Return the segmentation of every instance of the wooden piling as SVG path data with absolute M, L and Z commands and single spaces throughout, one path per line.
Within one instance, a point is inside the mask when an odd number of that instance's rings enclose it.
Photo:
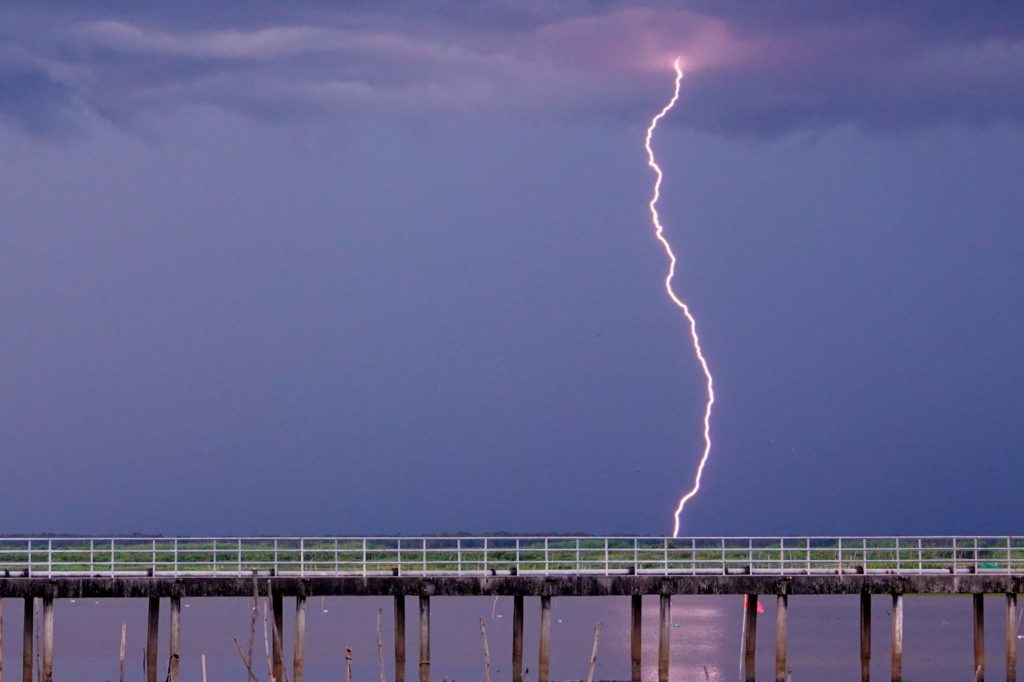
M 43 598 L 43 643 L 42 682 L 52 682 L 53 678 L 53 663 L 54 609 L 53 597 L 48 595 Z
M 273 634 L 272 649 L 273 677 L 276 682 L 282 682 L 284 669 L 283 644 L 283 634 L 284 630 L 283 613 L 283 596 L 276 591 L 271 597 L 273 618 Z
M 788 606 L 788 595 L 781 594 L 777 596 L 776 629 L 775 676 L 776 682 L 787 682 L 787 628 Z
M 659 649 L 658 676 L 659 682 L 668 682 L 669 677 L 670 657 L 671 600 L 671 595 L 662 593 L 660 596 L 659 609 Z
M 419 599 L 420 625 L 419 650 L 419 682 L 430 682 L 430 596 L 420 594 Z
M 541 598 L 541 612 L 540 637 L 538 671 L 538 682 L 550 682 L 550 619 L 551 597 L 544 594 Z
M 892 609 L 892 632 L 891 675 L 893 682 L 902 682 L 903 631 L 903 597 L 899 594 L 892 594 L 892 600 L 893 604 Z
M 972 594 L 973 610 L 973 642 L 974 664 L 974 678 L 975 682 L 984 682 L 985 676 L 984 618 L 984 594 Z
M 125 676 L 126 672 L 125 668 L 126 662 L 126 623 L 122 623 L 120 634 L 119 657 L 119 682 L 125 682 Z
M 147 639 L 145 667 L 146 678 L 147 682 L 157 682 L 158 674 L 158 643 L 159 615 L 160 601 L 159 597 L 148 597 L 148 616 Z
M 394 636 L 395 678 L 395 682 L 405 682 L 406 666 L 406 648 L 405 637 L 406 633 L 405 620 L 405 596 L 400 594 L 394 596 Z
M 1016 593 L 1006 593 L 1006 600 L 1007 605 L 1006 616 L 1006 676 L 1007 682 L 1016 682 L 1017 678 L 1016 668 L 1017 656 L 1017 631 L 1018 627 L 1017 616 L 1017 597 Z
M 523 682 L 523 642 L 524 620 L 524 597 L 521 595 L 515 595 L 513 599 L 513 618 L 512 671 L 513 682 Z
M 871 637 L 871 611 L 872 597 L 871 593 L 865 592 L 860 593 L 860 646 L 861 682 L 870 682 Z
M 23 673 L 22 678 L 23 682 L 34 682 L 33 675 L 33 668 L 34 652 L 33 648 L 34 638 L 34 618 L 35 599 L 27 596 L 24 600 L 23 643 L 23 650 L 22 654 L 23 660 Z
M 642 595 L 631 595 L 631 682 L 641 682 L 642 658 L 642 607 L 643 599 Z
M 303 682 L 304 674 L 304 638 L 306 618 L 306 596 L 297 594 L 296 599 L 295 632 L 295 636 L 293 660 L 293 682 Z
M 170 597 L 169 648 L 169 662 L 170 682 L 180 682 L 180 652 L 181 630 L 181 600 L 180 596 L 174 595 Z
M 747 682 L 754 682 L 756 671 L 756 638 L 758 594 L 747 594 L 745 606 L 745 629 L 744 654 L 744 677 Z

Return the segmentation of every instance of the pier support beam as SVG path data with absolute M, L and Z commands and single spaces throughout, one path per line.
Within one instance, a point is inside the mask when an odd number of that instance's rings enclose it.
M 181 623 L 181 597 L 176 595 L 170 597 L 169 650 L 169 660 L 170 682 L 180 682 L 180 657 Z
M 513 642 L 512 646 L 513 658 L 512 666 L 513 672 L 513 682 L 523 682 L 523 645 L 524 623 L 524 597 L 516 594 L 513 598 Z
M 275 592 L 271 599 L 272 603 L 273 623 L 272 662 L 273 675 L 274 679 L 278 681 L 283 680 L 283 671 L 284 667 L 283 656 L 283 596 Z
M 984 682 L 985 676 L 984 613 L 984 594 L 972 594 L 973 610 L 973 643 L 974 663 L 973 670 L 975 682 Z
M 786 682 L 787 674 L 787 636 L 788 596 L 784 594 L 780 594 L 777 598 L 776 625 L 775 678 L 776 682 Z
M 419 660 L 419 682 L 430 682 L 430 597 L 427 595 L 419 595 L 420 627 L 419 650 L 420 655 Z
M 23 644 L 23 650 L 22 654 L 23 658 L 23 669 L 22 678 L 23 682 L 34 682 L 33 673 L 34 652 L 33 648 L 34 640 L 34 621 L 35 599 L 27 596 L 24 600 Z
M 406 635 L 405 616 L 405 599 L 404 595 L 400 594 L 394 596 L 394 646 L 395 668 L 395 682 L 405 682 L 406 666 L 406 643 L 405 639 Z
M 671 595 L 662 593 L 660 596 L 659 609 L 659 651 L 658 674 L 659 682 L 668 682 L 669 677 L 670 659 L 670 638 L 671 616 Z
M 891 644 L 892 648 L 891 659 L 891 676 L 893 682 L 902 682 L 903 631 L 903 596 L 900 594 L 892 594 L 892 621 Z
M 744 679 L 748 682 L 754 682 L 756 673 L 756 638 L 758 594 L 746 594 L 745 599 L 745 630 L 744 653 Z
M 43 622 L 42 631 L 43 641 L 42 682 L 53 682 L 53 657 L 54 615 L 54 605 L 52 596 L 47 595 L 43 599 Z
M 631 682 L 641 682 L 642 660 L 642 603 L 643 599 L 642 595 L 631 595 Z
M 304 676 L 304 639 L 306 616 L 306 597 L 300 594 L 296 596 L 295 635 L 293 662 L 293 682 L 303 682 Z
M 157 682 L 158 672 L 158 639 L 160 599 L 157 597 L 148 597 L 148 614 L 147 637 L 145 668 L 147 682 Z
M 1009 592 L 1006 596 L 1007 603 L 1006 618 L 1006 676 L 1007 682 L 1016 682 L 1017 678 L 1016 668 L 1017 658 L 1017 631 L 1018 627 L 1017 614 L 1017 595 Z
M 860 648 L 861 682 L 869 682 L 870 678 L 871 644 L 871 609 L 872 597 L 871 593 L 864 592 L 860 594 Z
M 540 637 L 538 671 L 538 682 L 550 682 L 550 621 L 551 597 L 544 594 L 541 598 L 541 612 Z

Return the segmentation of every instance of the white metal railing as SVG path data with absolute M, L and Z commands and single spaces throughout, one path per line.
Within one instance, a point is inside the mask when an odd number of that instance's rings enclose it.
M 652 537 L 548 537 L 448 537 L 156 537 L 52 538 L 0 537 L 0 577 L 167 576 L 241 576 L 256 573 L 286 576 L 423 576 L 652 574 L 657 575 L 708 575 L 947 574 L 970 573 L 1024 575 L 1024 536 L 662 538 Z

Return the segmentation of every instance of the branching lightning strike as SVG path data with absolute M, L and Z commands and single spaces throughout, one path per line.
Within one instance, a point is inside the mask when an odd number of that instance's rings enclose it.
M 673 537 L 678 537 L 680 526 L 680 517 L 686 503 L 699 492 L 702 474 L 711 451 L 710 420 L 712 408 L 715 400 L 712 375 L 702 350 L 696 327 L 696 321 L 687 304 L 677 296 L 672 286 L 677 260 L 669 242 L 664 235 L 664 231 L 656 206 L 659 199 L 663 174 L 655 159 L 651 144 L 653 135 L 659 121 L 673 108 L 679 97 L 683 72 L 680 65 L 680 58 L 676 58 L 674 65 L 676 75 L 673 96 L 661 111 L 653 117 L 646 132 L 645 145 L 648 157 L 648 165 L 656 175 L 652 197 L 649 203 L 649 208 L 656 237 L 663 246 L 669 261 L 668 273 L 665 279 L 665 288 L 669 298 L 683 313 L 688 321 L 695 354 L 706 378 L 707 400 L 704 418 L 704 437 L 705 447 L 697 469 L 693 487 L 680 499 L 674 514 Z

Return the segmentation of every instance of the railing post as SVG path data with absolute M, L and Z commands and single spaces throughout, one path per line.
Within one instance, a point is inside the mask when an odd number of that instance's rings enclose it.
M 212 571 L 213 575 L 217 575 L 217 561 L 218 557 L 217 552 L 217 539 L 213 537 L 212 542 Z
M 401 545 L 402 541 L 401 538 L 398 538 L 397 543 L 397 566 L 398 575 L 403 575 L 402 566 L 402 562 Z
M 461 538 L 456 538 L 457 561 L 456 572 L 458 576 L 462 576 L 462 545 Z
M 151 542 L 151 567 L 152 575 L 155 577 L 157 573 L 156 548 L 156 541 L 154 538 Z
M 48 577 L 52 577 L 52 539 L 47 539 L 47 573 Z M 45 613 L 45 603 L 44 605 L 44 615 Z M 51 607 L 52 609 L 52 602 Z
M 427 542 L 426 538 L 422 538 L 421 542 L 422 546 L 422 566 L 423 574 L 426 575 L 427 571 Z M 485 562 L 486 560 L 486 548 L 485 550 Z
M 300 538 L 300 549 L 299 547 L 300 555 L 300 575 L 305 578 L 305 557 L 304 538 Z
M 94 545 L 94 540 L 90 538 L 89 559 L 89 568 L 90 576 L 94 574 L 94 554 L 95 550 Z
M 110 574 L 113 578 L 115 574 L 115 542 L 112 537 L 110 540 Z
M 278 539 L 275 538 L 273 548 L 273 575 L 280 575 L 279 564 L 278 566 L 279 556 L 279 544 Z
M 242 540 L 239 536 L 237 539 L 237 575 L 242 577 L 242 566 L 243 562 L 242 557 Z
M 604 555 L 605 571 L 605 575 L 610 575 L 610 570 L 609 559 L 610 561 L 609 552 L 609 542 L 608 538 L 604 538 Z
M 544 556 L 545 576 L 549 573 L 550 569 L 549 556 L 549 538 L 545 537 L 544 540 Z
M 896 539 L 895 551 L 896 555 L 896 569 L 898 575 L 901 571 L 901 553 L 900 540 L 898 536 Z
M 177 578 L 179 571 L 179 562 L 178 539 L 174 537 L 173 544 L 173 575 Z
M 368 571 L 367 564 L 367 541 L 364 537 L 362 540 L 362 570 L 363 576 L 366 576 Z M 338 562 L 337 541 L 335 539 L 335 562 L 337 567 Z
M 483 542 L 483 560 L 484 572 L 488 574 L 488 539 L 484 537 Z

